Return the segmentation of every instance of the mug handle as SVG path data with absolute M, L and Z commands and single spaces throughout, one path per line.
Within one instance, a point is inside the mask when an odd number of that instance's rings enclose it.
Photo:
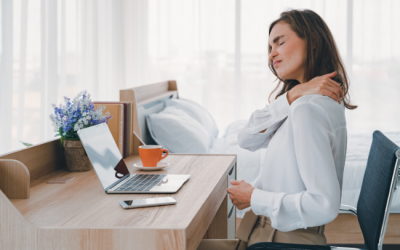
M 164 156 L 163 157 L 161 153 L 161 156 L 160 160 L 161 160 L 167 157 L 169 153 L 170 152 L 166 149 L 161 149 L 161 151 L 163 154 L 165 150 L 166 151 L 166 155 Z

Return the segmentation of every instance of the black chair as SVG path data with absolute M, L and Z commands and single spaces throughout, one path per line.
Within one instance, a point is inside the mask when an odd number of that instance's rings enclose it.
M 358 217 L 359 224 L 364 238 L 364 249 L 373 250 L 382 250 L 383 241 L 389 215 L 389 209 L 393 193 L 396 189 L 397 181 L 399 177 L 400 157 L 400 148 L 379 131 L 374 131 L 373 135 L 373 139 L 368 158 L 367 164 L 357 205 L 357 209 L 345 205 L 341 205 L 340 211 L 349 211 Z M 285 249 L 298 250 L 329 250 L 333 249 L 338 250 L 351 249 L 355 250 L 360 248 L 348 248 L 328 246 L 310 245 L 262 242 L 251 245 L 247 250 L 280 250 Z

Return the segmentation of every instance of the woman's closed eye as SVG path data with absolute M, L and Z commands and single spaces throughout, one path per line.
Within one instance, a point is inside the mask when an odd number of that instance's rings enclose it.
M 285 42 L 283 42 L 279 44 L 279 46 L 283 45 Z

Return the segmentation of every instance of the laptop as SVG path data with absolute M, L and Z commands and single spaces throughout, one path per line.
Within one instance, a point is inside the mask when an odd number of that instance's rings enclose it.
M 155 174 L 130 174 L 126 165 L 118 148 L 106 123 L 102 123 L 88 128 L 82 129 L 77 132 L 93 167 L 106 193 L 110 194 L 121 193 L 176 193 L 184 183 L 189 179 L 190 175 Z

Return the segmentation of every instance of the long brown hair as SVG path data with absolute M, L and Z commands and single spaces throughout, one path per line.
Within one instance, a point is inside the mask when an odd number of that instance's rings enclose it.
M 321 17 L 318 14 L 311 10 L 291 10 L 282 12 L 279 18 L 270 24 L 269 33 L 270 34 L 273 27 L 278 23 L 282 21 L 290 25 L 292 30 L 306 43 L 306 62 L 304 80 L 309 81 L 315 77 L 320 76 L 337 71 L 337 75 L 332 79 L 340 84 L 344 95 L 344 106 L 349 109 L 354 109 L 358 106 L 350 104 L 350 97 L 348 92 L 349 88 L 349 80 L 341 58 L 338 51 L 335 41 L 328 27 Z M 276 98 L 290 90 L 300 83 L 296 80 L 284 80 L 279 77 L 273 65 L 273 61 L 269 58 L 268 66 L 280 82 L 272 92 L 269 97 L 278 89 L 283 81 L 283 86 Z M 269 46 L 268 52 L 271 53 L 271 46 Z

